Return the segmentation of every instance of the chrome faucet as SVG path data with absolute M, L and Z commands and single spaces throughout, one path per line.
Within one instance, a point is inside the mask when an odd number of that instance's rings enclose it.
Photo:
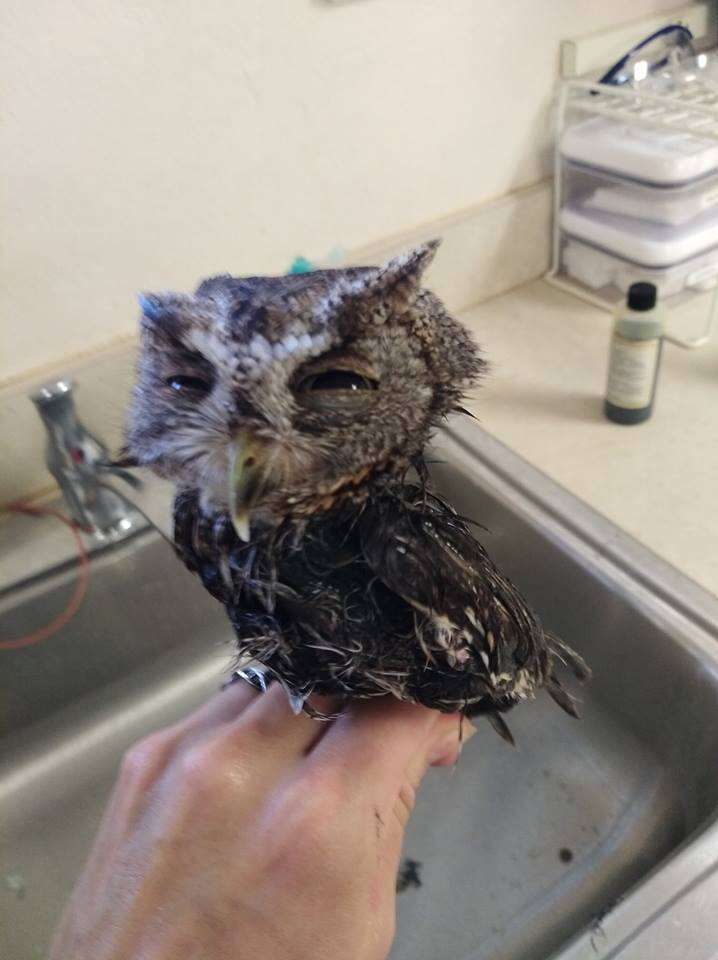
M 46 464 L 60 487 L 72 517 L 82 528 L 100 540 L 119 540 L 147 524 L 145 517 L 127 500 L 107 483 L 109 478 L 118 477 L 134 488 L 140 488 L 141 482 L 127 471 L 113 464 L 107 446 L 90 433 L 78 418 L 75 407 L 71 381 L 59 380 L 45 385 L 31 396 L 47 430 Z

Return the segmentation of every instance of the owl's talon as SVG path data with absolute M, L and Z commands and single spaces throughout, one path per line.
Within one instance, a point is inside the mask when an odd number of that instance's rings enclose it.
M 516 743 L 510 729 L 500 713 L 496 712 L 487 712 L 485 716 L 495 731 L 510 746 L 515 747 Z
M 305 710 L 305 700 L 303 696 L 294 694 L 289 694 L 288 697 L 291 709 L 295 716 L 297 716 Z
M 310 704 L 307 697 L 303 704 L 303 712 L 313 719 L 325 722 L 330 722 L 339 718 L 342 714 L 343 710 L 341 709 L 328 713 L 320 710 Z M 343 707 L 343 704 L 340 700 L 340 706 Z

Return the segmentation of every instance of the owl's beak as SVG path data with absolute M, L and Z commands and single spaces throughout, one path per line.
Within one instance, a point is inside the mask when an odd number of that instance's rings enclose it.
M 237 534 L 243 541 L 248 542 L 250 538 L 250 522 L 251 512 L 267 488 L 268 468 L 264 446 L 245 432 L 241 432 L 236 436 L 230 452 L 229 475 L 229 501 L 230 515 Z

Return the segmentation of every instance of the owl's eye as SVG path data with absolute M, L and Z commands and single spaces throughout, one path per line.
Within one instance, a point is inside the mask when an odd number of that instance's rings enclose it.
M 299 392 L 316 391 L 348 391 L 371 390 L 376 389 L 376 382 L 354 371 L 337 369 L 310 375 L 303 380 L 299 386 Z
M 299 382 L 295 389 L 295 394 L 298 401 L 305 409 L 329 416 L 335 415 L 340 417 L 353 416 L 362 411 L 366 411 L 368 405 L 376 401 L 378 383 L 370 376 L 351 369 L 331 368 L 307 373 Z
M 197 376 L 181 375 L 177 374 L 170 377 L 166 380 L 168 387 L 182 395 L 196 397 L 200 397 L 206 395 L 211 389 L 211 383 L 207 380 Z

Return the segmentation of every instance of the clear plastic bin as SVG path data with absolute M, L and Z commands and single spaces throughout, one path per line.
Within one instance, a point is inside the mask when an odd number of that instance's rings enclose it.
M 592 211 L 620 215 L 673 226 L 685 224 L 714 208 L 718 208 L 718 172 L 679 185 L 656 185 L 618 175 L 596 168 L 564 160 L 563 179 L 563 204 L 582 209 L 587 213 Z
M 675 225 L 660 224 L 646 220 L 589 210 L 565 204 L 559 213 L 559 224 L 562 231 L 625 259 L 651 267 L 661 269 L 678 265 L 718 246 L 718 209 L 706 212 L 685 224 Z
M 624 297 L 633 282 L 647 281 L 656 285 L 660 298 L 664 299 L 688 292 L 703 292 L 713 289 L 718 282 L 718 247 L 707 250 L 680 263 L 665 267 L 654 267 L 629 260 L 565 233 L 561 247 L 561 272 L 611 302 L 619 301 Z
M 672 186 L 690 183 L 718 172 L 718 141 L 713 138 L 706 138 L 674 129 L 653 129 L 628 120 L 599 117 L 578 120 L 572 115 L 561 135 L 559 145 L 561 155 L 569 160 L 608 171 L 642 182 L 649 182 L 659 186 Z
M 614 311 L 634 281 L 653 281 L 670 310 L 671 340 L 689 347 L 707 342 L 712 319 L 718 307 L 718 100 L 714 85 L 704 90 L 699 82 L 658 89 L 625 85 L 619 87 L 573 78 L 561 84 L 556 110 L 555 185 L 551 266 L 546 277 L 550 283 L 608 311 Z

